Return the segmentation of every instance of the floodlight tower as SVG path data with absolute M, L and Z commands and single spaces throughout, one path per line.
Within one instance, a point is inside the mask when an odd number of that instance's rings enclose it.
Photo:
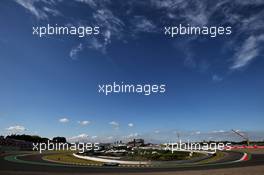
M 237 131 L 233 129 L 232 128 L 232 132 L 233 132 L 237 135 L 244 139 L 246 141 L 247 145 L 248 147 L 250 143 L 250 142 L 248 137 L 245 136 Z

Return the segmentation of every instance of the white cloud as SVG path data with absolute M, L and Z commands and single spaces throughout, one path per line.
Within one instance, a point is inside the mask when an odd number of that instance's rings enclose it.
M 43 10 L 48 13 L 54 16 L 57 16 L 62 15 L 58 10 L 49 8 L 50 7 L 43 7 Z
M 77 136 L 74 138 L 78 137 L 76 138 L 87 138 L 89 136 L 86 134 L 81 134 Z
M 214 9 L 210 7 L 210 10 L 206 9 L 207 1 L 192 1 L 192 2 L 181 0 L 151 0 L 151 4 L 158 9 L 165 9 L 167 12 L 167 16 L 175 20 L 179 19 L 184 22 L 189 24 L 194 25 L 202 26 L 207 24 L 209 20 L 210 15 L 212 14 Z
M 249 16 L 244 19 L 240 17 L 237 19 L 240 20 L 241 26 L 240 30 L 245 31 L 252 32 L 257 31 L 261 30 L 260 31 L 264 29 L 264 21 L 262 20 L 264 13 L 264 11 L 259 12 L 261 13 L 257 13 L 253 15 L 251 15 Z
M 127 136 L 124 137 L 127 139 L 129 139 L 138 137 L 140 135 L 137 133 L 132 133 Z
M 159 134 L 161 132 L 159 130 L 155 130 L 154 132 L 155 134 Z
M 195 5 L 195 8 L 185 8 L 187 9 L 184 15 L 183 16 L 187 21 L 188 22 L 192 25 L 199 26 L 205 26 L 209 22 L 209 18 L 211 15 L 212 11 L 210 11 L 207 9 L 206 8 L 206 3 L 203 3 L 196 1 L 195 2 L 193 5 Z M 190 6 L 190 3 L 189 4 Z
M 110 126 L 111 124 L 114 129 L 118 129 L 119 127 L 119 123 L 115 121 L 113 121 L 109 122 Z
M 117 34 L 118 34 L 120 30 L 122 30 L 124 23 L 117 17 L 112 13 L 112 11 L 106 8 L 104 8 L 96 11 L 93 16 L 95 21 L 97 21 L 99 26 L 106 27 L 106 29 Z
M 185 0 L 150 0 L 151 4 L 155 6 L 157 8 L 173 9 L 177 8 L 175 7 L 186 6 L 186 4 L 187 4 Z
M 259 55 L 260 49 L 259 43 L 264 41 L 264 35 L 259 35 L 261 36 L 251 36 L 246 40 L 235 54 L 234 57 L 234 61 L 232 67 L 231 65 L 231 69 L 238 69 L 243 67 L 250 63 L 253 59 Z
M 83 45 L 81 42 L 79 45 L 71 49 L 69 56 L 73 59 L 76 59 L 77 58 L 77 54 L 81 51 L 83 50 Z
M 67 118 L 63 118 L 59 119 L 59 122 L 62 123 L 68 123 L 69 121 L 69 119 Z
M 76 0 L 76 2 L 79 2 L 84 3 L 88 5 L 93 8 L 97 7 L 97 5 L 95 1 L 93 0 Z
M 90 124 L 92 122 L 85 120 L 83 121 L 78 121 L 78 124 L 83 125 L 83 126 L 86 125 Z
M 73 136 L 73 137 L 66 139 L 70 142 L 84 142 L 88 141 L 89 136 L 88 135 L 83 133 L 84 134 L 80 134 L 76 136 Z
M 226 131 L 222 130 L 214 130 L 216 131 L 212 131 L 212 133 L 224 133 Z
M 194 135 L 200 135 L 201 133 L 201 131 L 193 131 L 195 132 L 191 132 L 188 134 L 193 136 Z
M 232 33 L 233 46 L 239 43 L 242 35 L 249 36 L 239 48 L 234 53 L 232 65 L 227 66 L 231 69 L 239 69 L 247 65 L 261 53 L 262 49 L 260 46 L 260 42 L 264 40 L 259 35 L 264 29 L 264 23 L 262 19 L 264 12 L 260 10 L 248 15 L 244 15 L 240 10 L 236 10 L 236 8 L 245 8 L 253 5 L 260 6 L 264 4 L 262 0 L 254 0 L 244 1 L 236 0 L 232 1 L 228 0 L 218 0 L 213 4 L 208 1 L 210 0 L 200 1 L 170 0 L 149 0 L 142 2 L 133 1 L 123 5 L 128 7 L 130 12 L 126 15 L 131 15 L 128 20 L 123 21 L 116 11 L 112 10 L 111 1 L 107 0 L 98 1 L 96 0 L 74 0 L 79 5 L 86 5 L 91 12 L 91 17 L 84 20 L 83 19 L 71 18 L 75 21 L 80 21 L 87 25 L 87 20 L 91 24 L 96 24 L 100 26 L 100 35 L 87 39 L 86 42 L 87 46 L 83 43 L 71 49 L 69 54 L 72 59 L 76 59 L 80 51 L 87 47 L 101 52 L 106 53 L 107 47 L 111 44 L 113 39 L 125 41 L 127 38 L 123 37 L 129 32 L 133 34 L 140 32 L 153 32 L 157 31 L 157 26 L 171 23 L 171 21 L 175 21 L 175 23 L 181 23 L 201 26 L 208 25 L 206 26 L 215 25 L 214 22 L 215 16 L 221 20 L 217 23 L 220 25 L 230 24 L 233 28 L 238 27 L 236 32 Z M 63 16 L 57 8 L 61 0 L 56 1 L 54 0 L 15 0 L 15 2 L 24 8 L 38 19 L 43 20 L 47 19 L 51 16 Z M 196 53 L 190 53 L 194 50 L 190 49 L 185 52 L 190 54 L 186 56 L 184 64 L 192 68 L 199 67 L 199 62 L 195 58 Z M 153 18 L 153 16 L 148 14 L 134 14 L 133 11 L 136 6 L 147 7 L 157 11 L 157 18 Z M 192 42 L 189 42 L 183 47 L 187 47 Z M 199 37 L 195 37 L 192 41 L 200 38 Z M 215 81 L 219 80 L 215 76 Z
M 262 0 L 249 0 L 247 1 L 235 0 L 238 4 L 247 5 L 260 5 L 264 4 L 264 1 Z
M 95 139 L 99 136 L 93 136 L 90 138 Z
M 110 30 L 106 30 L 103 35 L 106 37 L 104 38 L 105 44 L 107 44 L 111 42 L 110 38 L 111 40 L 111 31 Z
M 260 44 L 263 40 L 259 33 L 263 33 L 264 27 L 264 23 L 263 19 L 264 11 L 257 10 L 253 13 L 246 15 L 236 9 L 249 7 L 251 5 L 260 6 L 264 4 L 264 1 L 260 0 L 256 0 L 244 1 L 236 0 L 232 1 L 226 0 L 217 0 L 213 6 L 209 1 L 195 1 L 173 0 L 150 0 L 150 4 L 155 8 L 164 10 L 167 14 L 165 20 L 169 20 L 169 19 L 192 25 L 205 26 L 209 26 L 214 25 L 214 20 L 217 15 L 221 18 L 218 24 L 221 25 L 230 24 L 233 29 L 237 27 L 236 32 L 232 32 L 232 36 L 230 36 L 234 41 L 231 47 L 236 47 L 237 43 L 240 43 L 240 39 L 248 35 L 249 36 L 242 45 L 235 53 L 233 59 L 233 63 L 230 67 L 230 69 L 239 69 L 246 66 L 254 59 L 259 55 L 263 48 L 260 48 Z M 190 66 L 195 67 L 195 60 L 191 57 L 186 57 L 185 64 Z M 219 81 L 219 78 L 215 77 L 215 81 Z M 195 40 L 200 38 L 198 36 Z M 190 42 L 186 44 L 190 45 Z M 187 51 L 189 52 L 193 50 Z
M 156 26 L 152 23 L 154 22 L 152 22 L 145 17 L 143 16 L 136 16 L 132 21 L 133 24 L 132 25 L 134 31 L 137 32 L 155 32 L 156 30 Z
M 109 140 L 113 140 L 114 137 L 113 136 L 109 136 L 105 139 Z
M 55 9 L 50 8 L 55 2 L 56 1 L 39 0 L 15 0 L 15 2 L 16 2 L 27 10 L 38 19 L 41 20 L 47 19 L 48 18 L 48 14 L 50 14 L 54 16 L 60 15 L 60 12 Z M 41 6 L 35 5 L 40 2 L 45 4 L 51 6 L 49 7 L 44 6 L 46 7 L 41 8 Z
M 133 127 L 135 125 L 132 123 L 128 123 L 129 128 L 130 127 Z
M 83 3 L 94 9 L 97 9 L 101 7 L 105 7 L 106 5 L 111 3 L 111 1 L 109 0 L 99 0 L 101 1 L 95 0 L 74 0 L 77 2 Z
M 107 52 L 106 51 L 106 49 L 105 45 L 96 38 L 91 38 L 93 39 L 89 40 L 89 44 L 88 48 L 100 51 L 103 53 Z
M 198 135 L 202 133 L 200 131 L 196 131 L 194 134 Z
M 215 82 L 219 82 L 223 80 L 223 78 L 215 74 L 212 76 L 212 80 Z
M 111 39 L 112 33 L 110 30 L 105 30 L 107 31 L 102 32 L 103 39 L 99 39 L 94 37 L 89 40 L 88 43 L 89 43 L 88 48 L 96 50 L 102 52 L 104 54 L 106 54 L 106 50 L 107 46 L 111 43 Z
M 102 8 L 98 10 L 96 10 L 93 14 L 93 19 L 96 24 L 99 25 L 100 28 L 102 32 L 101 33 L 102 38 L 92 38 L 90 41 L 88 48 L 90 48 L 101 51 L 102 53 L 106 53 L 106 49 L 107 47 L 111 42 L 113 37 L 116 37 L 114 38 L 118 39 L 122 37 L 122 32 L 124 25 L 123 21 L 113 14 L 111 10 L 109 10 L 106 6 L 101 3 L 100 6 L 102 6 Z M 106 1 L 102 1 L 105 2 L 106 4 Z
M 18 125 L 14 125 L 16 126 L 11 126 L 5 129 L 11 133 L 19 133 L 23 132 L 27 130 L 24 126 Z
M 39 19 L 46 19 L 47 17 L 47 15 L 41 11 L 36 8 L 34 4 L 35 3 L 39 1 L 37 0 L 26 0 L 28 1 L 20 0 L 15 0 L 16 2 L 25 8 L 30 12 L 36 17 Z

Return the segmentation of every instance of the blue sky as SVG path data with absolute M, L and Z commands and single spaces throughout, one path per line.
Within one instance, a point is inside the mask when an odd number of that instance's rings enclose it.
M 0 59 L 0 133 L 5 135 L 14 132 L 19 133 L 38 134 L 42 136 L 51 137 L 59 135 L 71 138 L 85 137 L 101 140 L 111 140 L 119 138 L 142 137 L 155 140 L 159 140 L 175 137 L 175 133 L 180 132 L 186 139 L 237 138 L 228 132 L 233 128 L 250 133 L 252 138 L 263 139 L 264 105 L 264 83 L 263 79 L 264 69 L 263 49 L 264 37 L 264 3 L 259 0 L 248 1 L 230 0 L 212 1 L 207 0 L 195 1 L 170 0 L 158 1 L 151 0 L 141 1 L 82 0 L 70 1 L 23 0 L 9 1 L 5 0 L 0 2 Z M 100 35 L 81 38 L 74 36 L 51 36 L 40 38 L 32 35 L 32 27 L 49 24 L 68 25 L 98 25 L 101 29 Z M 97 92 L 97 85 L 114 82 L 112 81 L 141 84 L 149 83 L 158 84 L 167 84 L 166 93 L 147 96 L 136 94 L 116 94 L 105 96 Z M 228 36 L 221 36 L 214 38 L 206 36 L 181 36 L 174 38 L 169 38 L 164 35 L 163 27 L 167 25 L 176 25 L 180 23 L 198 26 L 232 26 L 232 34 Z

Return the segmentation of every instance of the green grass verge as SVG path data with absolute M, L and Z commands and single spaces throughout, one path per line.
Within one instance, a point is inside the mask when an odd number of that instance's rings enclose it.
M 54 154 L 44 156 L 43 159 L 53 161 L 60 163 L 60 162 L 63 163 L 67 163 L 71 164 L 75 163 L 80 164 L 102 164 L 99 162 L 93 161 L 82 159 L 77 158 L 72 155 L 72 153 L 68 153 L 70 152 L 66 153 Z

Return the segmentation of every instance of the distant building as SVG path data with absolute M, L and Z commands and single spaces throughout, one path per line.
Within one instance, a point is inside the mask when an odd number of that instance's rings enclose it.
M 99 151 L 106 150 L 112 149 L 111 148 L 111 144 L 109 143 L 100 143 L 99 146 Z
M 127 143 L 127 146 L 132 147 L 137 147 L 144 146 L 144 139 L 133 139 L 133 141 Z
M 126 150 L 127 149 L 127 145 L 123 144 L 116 144 L 111 147 L 115 150 Z

